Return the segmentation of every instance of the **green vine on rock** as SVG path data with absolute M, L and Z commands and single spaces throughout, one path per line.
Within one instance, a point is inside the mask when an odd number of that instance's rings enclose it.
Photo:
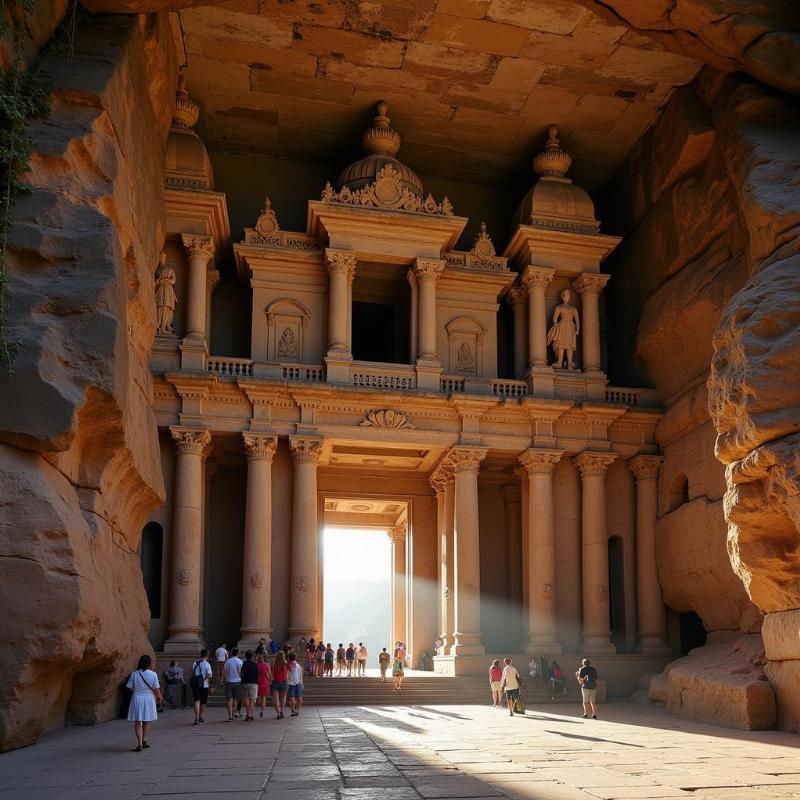
M 47 48 L 43 49 L 29 64 L 25 64 L 25 45 L 29 38 L 27 16 L 33 9 L 35 0 L 0 0 L 0 36 L 8 41 L 11 51 L 4 66 L 0 66 L 0 364 L 10 372 L 14 353 L 8 338 L 7 287 L 6 265 L 8 237 L 11 224 L 11 212 L 15 197 L 27 188 L 23 178 L 29 170 L 33 143 L 28 133 L 28 127 L 31 121 L 45 117 L 50 109 L 50 82 L 44 73 L 43 67 Z

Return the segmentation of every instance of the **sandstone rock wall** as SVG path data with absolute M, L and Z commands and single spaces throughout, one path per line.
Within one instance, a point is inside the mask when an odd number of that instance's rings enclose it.
M 163 496 L 148 360 L 155 327 L 151 282 L 164 236 L 162 216 L 163 152 L 177 71 L 165 19 L 154 17 L 88 17 L 77 30 L 73 57 L 50 62 L 55 87 L 52 116 L 35 128 L 36 151 L 32 160 L 31 191 L 16 203 L 8 263 L 10 332 L 16 351 L 13 374 L 0 374 L 0 605 L 4 609 L 0 639 L 0 751 L 34 742 L 44 730 L 67 722 L 81 724 L 104 720 L 116 713 L 119 686 L 141 653 L 152 652 L 146 636 L 149 617 L 137 553 L 142 524 Z M 51 8 L 56 17 L 63 3 Z

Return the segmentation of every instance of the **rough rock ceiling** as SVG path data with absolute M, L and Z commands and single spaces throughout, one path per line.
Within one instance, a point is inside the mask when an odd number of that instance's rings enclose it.
M 530 160 L 543 143 L 545 126 L 554 122 L 561 126 L 562 142 L 575 158 L 573 177 L 590 191 L 603 185 L 657 115 L 673 87 L 691 81 L 702 63 L 668 50 L 653 39 L 616 24 L 580 3 L 567 0 L 231 0 L 178 12 L 187 55 L 187 87 L 202 109 L 198 130 L 210 148 L 264 153 L 281 157 L 341 162 L 360 156 L 360 136 L 371 120 L 377 99 L 387 99 L 394 128 L 404 137 L 399 157 L 422 174 L 491 184 L 525 183 L 531 175 Z

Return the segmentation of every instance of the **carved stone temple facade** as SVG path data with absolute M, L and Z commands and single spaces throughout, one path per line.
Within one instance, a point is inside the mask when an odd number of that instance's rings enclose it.
M 484 223 L 469 250 L 454 247 L 469 221 L 445 197 L 433 198 L 413 171 L 395 157 L 401 144 L 382 101 L 362 141 L 367 153 L 308 201 L 305 230 L 284 230 L 269 197 L 242 238 L 231 245 L 226 196 L 215 191 L 202 143 L 191 128 L 197 111 L 181 86 L 168 147 L 167 239 L 156 287 L 156 304 L 174 306 L 174 324 L 160 326 L 151 360 L 167 498 L 145 526 L 142 548 L 155 540 L 163 557 L 157 576 L 144 572 L 156 609 L 150 635 L 155 649 L 184 656 L 205 642 L 335 636 L 322 630 L 322 529 L 331 524 L 387 530 L 393 552 L 392 637 L 407 642 L 412 665 L 441 638 L 433 668 L 449 675 L 485 670 L 485 653 L 590 654 L 619 661 L 607 678 L 616 693 L 632 692 L 641 673 L 660 669 L 672 651 L 655 561 L 656 487 L 661 460 L 653 433 L 661 414 L 649 389 L 610 386 L 606 375 L 603 261 L 621 239 L 601 233 L 590 196 L 567 177 L 572 160 L 552 126 L 533 165 L 537 178 L 518 209 L 508 246 L 499 254 Z M 231 251 L 242 288 L 236 315 L 251 315 L 248 357 L 229 356 L 215 348 L 212 320 L 218 261 Z M 359 356 L 377 352 L 367 338 L 379 340 L 382 361 Z M 368 317 L 373 308 L 396 311 Z

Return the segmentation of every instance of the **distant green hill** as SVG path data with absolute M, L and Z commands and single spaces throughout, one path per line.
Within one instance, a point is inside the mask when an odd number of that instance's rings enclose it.
M 388 580 L 377 581 L 333 580 L 325 579 L 323 634 L 325 642 L 331 642 L 334 648 L 342 641 L 346 647 L 349 642 L 362 642 L 368 647 L 368 667 L 377 667 L 377 655 L 383 646 L 391 651 L 390 632 L 390 585 Z

